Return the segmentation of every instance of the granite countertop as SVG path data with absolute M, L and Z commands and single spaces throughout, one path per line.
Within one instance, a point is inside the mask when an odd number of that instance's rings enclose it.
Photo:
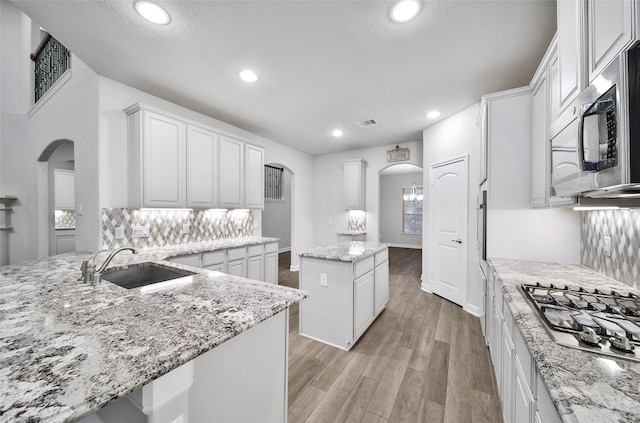
M 359 241 L 343 241 L 331 245 L 313 248 L 305 251 L 299 252 L 299 256 L 346 262 L 356 262 L 373 255 L 387 248 L 387 244 Z
M 368 233 L 365 231 L 358 231 L 352 230 L 354 231 L 350 231 L 338 232 L 337 235 L 344 236 L 354 236 L 365 235 Z
M 77 281 L 81 262 L 89 253 L 69 253 L 0 268 L 0 421 L 58 422 L 78 420 L 202 354 L 304 299 L 308 295 L 302 291 L 168 262 L 163 259 L 172 255 L 201 251 L 199 246 L 182 246 L 144 251 L 135 255 L 125 251 L 116 256 L 111 267 L 150 261 L 197 272 L 177 287 L 146 292 L 140 289 L 128 290 L 104 281 L 96 287 Z
M 627 286 L 583 266 L 505 259 L 490 259 L 489 266 L 493 269 L 497 284 L 502 286 L 505 302 L 512 313 L 517 326 L 527 344 L 539 374 L 563 422 L 640 422 L 640 362 L 593 353 L 556 344 L 547 332 L 536 312 L 519 289 L 519 285 L 538 283 L 592 289 L 612 289 L 620 293 L 638 292 Z M 615 362 L 617 366 L 607 365 Z
M 210 241 L 196 242 L 158 247 L 154 247 L 142 250 L 147 253 L 152 253 L 162 257 L 164 259 L 182 255 L 195 254 L 210 251 L 214 251 L 247 246 L 263 244 L 274 242 L 278 242 L 279 238 L 261 237 L 252 236 L 250 237 L 244 237 L 224 239 Z

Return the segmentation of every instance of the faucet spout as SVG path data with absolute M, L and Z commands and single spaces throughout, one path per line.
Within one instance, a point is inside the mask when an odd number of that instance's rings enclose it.
M 97 269 L 96 273 L 101 273 L 104 271 L 111 261 L 116 255 L 122 251 L 130 250 L 133 254 L 137 254 L 139 252 L 135 249 L 136 248 L 124 246 L 126 247 L 121 247 L 115 250 L 113 250 L 105 260 L 101 266 Z
M 108 251 L 106 250 L 102 250 L 94 254 L 88 259 L 83 261 L 81 268 L 84 277 L 78 280 L 84 279 L 85 283 L 90 281 L 92 285 L 98 284 L 101 280 L 101 274 L 106 268 L 115 256 L 122 251 L 128 250 L 135 254 L 139 253 L 134 247 L 121 247 L 111 252 L 110 253 L 100 267 L 96 271 L 95 259 L 100 253 Z

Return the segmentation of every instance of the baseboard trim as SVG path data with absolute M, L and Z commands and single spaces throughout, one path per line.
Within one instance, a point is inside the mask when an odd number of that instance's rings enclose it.
M 299 270 L 299 265 L 291 265 L 289 270 L 293 272 L 298 272 Z
M 430 290 L 429 289 L 427 285 L 423 284 L 421 284 L 420 289 L 425 292 L 432 294 L 433 292 Z
M 418 249 L 422 249 L 422 245 L 408 244 L 399 244 L 389 243 L 388 246 L 391 247 L 399 248 Z
M 477 317 L 482 317 L 481 311 L 479 307 L 474 305 L 468 304 L 466 304 L 463 308 L 463 310 Z

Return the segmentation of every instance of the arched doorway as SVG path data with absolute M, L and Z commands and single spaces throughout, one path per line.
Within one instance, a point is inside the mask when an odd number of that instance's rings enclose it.
M 380 242 L 388 244 L 393 247 L 422 249 L 422 216 L 424 199 L 415 199 L 411 197 L 411 193 L 415 188 L 416 194 L 422 195 L 423 169 L 417 165 L 402 163 L 388 166 L 379 171 L 379 202 L 379 230 Z
M 52 142 L 45 148 L 37 161 L 46 163 L 47 171 L 47 186 L 48 200 L 41 206 L 46 208 L 48 235 L 48 247 L 49 255 L 53 255 L 71 251 L 75 251 L 75 157 L 73 141 L 62 139 Z

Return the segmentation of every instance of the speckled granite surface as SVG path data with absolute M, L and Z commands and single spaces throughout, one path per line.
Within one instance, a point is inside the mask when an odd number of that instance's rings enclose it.
M 519 290 L 519 285 L 540 283 L 591 289 L 613 289 L 621 293 L 627 293 L 631 290 L 628 286 L 582 266 L 503 259 L 490 259 L 489 266 L 493 269 L 497 284 L 502 286 L 505 303 L 512 313 L 516 324 L 527 344 L 539 374 L 563 422 L 640 422 L 640 363 L 615 358 L 618 367 L 606 365 L 611 357 L 558 345 L 550 337 L 533 308 Z
M 337 233 L 337 235 L 346 236 L 353 236 L 366 235 L 367 233 L 366 231 L 350 230 L 346 231 Z
M 208 250 L 204 245 L 194 246 L 181 245 L 175 248 L 165 247 L 135 255 L 125 252 L 116 257 L 111 267 L 147 261 L 198 271 L 196 275 L 186 278 L 184 283 L 169 289 L 144 293 L 139 289 L 128 290 L 104 281 L 95 287 L 78 282 L 80 263 L 89 254 L 71 253 L 0 268 L 0 422 L 50 422 L 75 421 L 138 388 L 276 314 L 306 297 L 302 291 L 167 262 L 162 259 L 170 256 Z
M 343 241 L 331 245 L 313 248 L 305 251 L 299 252 L 299 256 L 346 262 L 356 262 L 373 255 L 387 248 L 387 244 L 376 243 L 360 241 Z

